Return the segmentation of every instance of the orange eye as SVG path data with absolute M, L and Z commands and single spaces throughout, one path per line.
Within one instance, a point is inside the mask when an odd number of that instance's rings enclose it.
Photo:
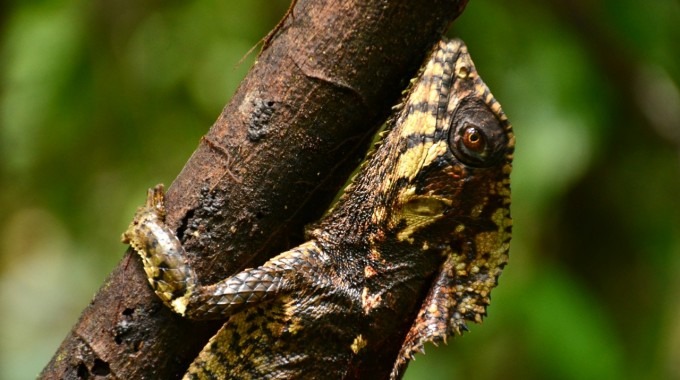
M 499 120 L 484 103 L 476 99 L 462 103 L 454 114 L 449 135 L 449 146 L 453 154 L 461 163 L 473 167 L 488 167 L 494 165 L 503 155 L 507 149 L 508 138 L 503 126 Z
M 470 126 L 466 128 L 462 137 L 462 141 L 466 148 L 471 151 L 481 153 L 484 151 L 486 144 L 486 140 L 481 132 L 475 126 Z

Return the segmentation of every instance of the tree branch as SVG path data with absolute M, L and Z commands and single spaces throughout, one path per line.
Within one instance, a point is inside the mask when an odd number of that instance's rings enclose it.
M 464 8 L 467 0 L 411 1 L 377 1 L 357 0 L 344 2 L 299 0 L 267 39 L 257 62 L 169 189 L 167 196 L 168 224 L 177 230 L 203 283 L 213 282 L 246 267 L 257 265 L 289 246 L 301 242 L 303 225 L 317 219 L 363 155 L 368 142 L 433 44 Z M 149 287 L 139 259 L 129 250 L 118 267 L 114 270 L 39 377 L 45 379 L 68 379 L 91 378 L 95 375 L 119 379 L 178 378 L 220 324 L 188 321 L 175 315 L 161 304 Z

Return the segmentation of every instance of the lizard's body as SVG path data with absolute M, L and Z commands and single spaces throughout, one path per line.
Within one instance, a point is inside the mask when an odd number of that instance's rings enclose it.
M 465 320 L 480 322 L 489 301 L 489 294 L 506 262 L 511 230 L 509 178 L 514 142 L 511 128 L 499 106 L 478 75 L 461 40 L 442 41 L 416 79 L 382 143 L 364 165 L 333 209 L 310 232 L 310 241 L 277 256 L 259 267 L 246 270 L 211 286 L 200 286 L 178 239 L 164 223 L 162 187 L 150 190 L 146 206 L 140 209 L 124 237 L 142 256 L 150 283 L 161 299 L 178 313 L 197 319 L 226 319 L 226 323 L 209 342 L 184 376 L 189 379 L 239 378 L 248 379 L 329 378 L 400 378 L 410 357 L 427 341 L 439 341 L 466 329 Z M 400 334 L 401 347 L 384 342 L 394 342 L 393 334 Z

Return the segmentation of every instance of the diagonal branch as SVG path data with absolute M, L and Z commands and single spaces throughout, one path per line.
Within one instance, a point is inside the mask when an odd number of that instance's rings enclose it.
M 429 49 L 464 8 L 467 0 L 409 1 L 329 1 L 299 0 L 268 38 L 257 62 L 169 189 L 167 196 L 168 224 L 176 229 L 202 282 L 213 282 L 246 267 L 257 265 L 292 244 L 299 243 L 304 225 L 318 218 L 364 153 L 370 137 L 384 120 L 410 77 L 414 74 Z M 183 320 L 164 307 L 149 288 L 139 260 L 129 251 L 104 284 L 39 377 L 45 379 L 67 379 L 90 378 L 96 375 L 112 378 L 178 378 L 220 324 Z

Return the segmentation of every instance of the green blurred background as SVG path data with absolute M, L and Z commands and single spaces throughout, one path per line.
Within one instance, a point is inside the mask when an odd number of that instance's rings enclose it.
M 516 127 L 517 145 L 513 184 L 514 237 L 510 263 L 501 279 L 485 324 L 442 347 L 429 346 L 410 366 L 406 379 L 680 379 L 680 80 L 680 5 L 678 1 L 574 0 L 565 2 L 473 0 L 449 33 L 465 39 L 478 68 Z M 125 250 L 118 239 L 150 185 L 172 181 L 251 65 L 254 53 L 241 60 L 278 21 L 289 4 L 284 1 L 93 1 L 8 1 L 0 4 L 0 294 L 0 379 L 31 379 L 39 373 Z

